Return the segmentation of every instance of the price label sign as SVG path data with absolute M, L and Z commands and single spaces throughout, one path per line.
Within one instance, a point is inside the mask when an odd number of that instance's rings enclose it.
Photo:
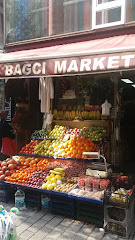
M 86 159 L 100 159 L 100 153 L 98 152 L 83 152 L 83 157 Z

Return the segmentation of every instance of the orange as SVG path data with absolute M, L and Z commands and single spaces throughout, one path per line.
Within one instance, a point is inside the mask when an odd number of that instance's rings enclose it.
M 81 155 L 82 155 L 82 150 L 78 150 L 78 154 Z

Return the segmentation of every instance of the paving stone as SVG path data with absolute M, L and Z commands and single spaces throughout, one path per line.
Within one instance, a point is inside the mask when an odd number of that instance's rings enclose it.
M 56 227 L 62 220 L 61 218 L 55 216 L 55 217 L 46 224 L 46 227 L 52 228 L 52 229 Z
M 31 209 L 26 208 L 25 210 L 19 212 L 19 216 L 20 216 L 28 218 L 32 216 L 37 213 L 37 210 Z
M 59 240 L 74 240 L 74 239 L 76 235 L 75 233 L 67 231 L 65 231 L 59 238 Z
M 15 223 L 16 227 L 20 225 L 21 223 L 26 222 L 27 218 L 22 217 L 18 217 L 15 219 Z
M 96 238 L 96 240 L 99 240 L 103 238 L 104 233 L 100 232 L 93 231 L 89 236 L 89 237 Z
M 65 229 L 66 231 L 68 227 L 66 226 L 64 226 L 60 224 L 58 224 L 55 228 L 55 229 L 62 230 L 64 233 Z
M 27 222 L 33 223 L 33 224 L 43 217 L 45 215 L 40 211 L 36 213 L 32 216 L 27 219 Z
M 125 238 L 119 237 L 118 236 L 118 240 L 125 240 Z M 135 238 L 132 239 L 135 240 Z
M 24 231 L 20 236 L 20 238 L 22 238 L 24 240 L 29 240 L 30 238 L 33 234 L 33 232 L 31 232 L 28 230 Z
M 97 238 L 92 237 L 88 237 L 87 240 L 97 240 Z
M 64 226 L 68 226 L 67 227 L 73 223 L 75 221 L 73 219 L 65 218 L 60 224 Z
M 30 231 L 34 233 L 35 233 L 44 226 L 46 225 L 47 221 L 41 219 L 39 220 L 30 227 L 29 230 Z
M 94 229 L 96 227 L 93 225 L 85 225 L 77 232 L 80 234 L 84 235 L 89 236 Z
M 47 239 L 50 238 L 51 239 L 55 239 L 55 240 L 59 238 L 63 233 L 63 231 L 56 229 L 55 229 L 51 231 L 49 235 L 47 235 Z
M 75 221 L 76 222 L 74 222 L 69 226 L 67 230 L 73 232 L 77 233 L 82 227 L 84 225 L 81 223 L 79 223 Z
M 44 226 L 44 227 L 40 229 L 37 233 L 32 236 L 29 240 L 41 240 L 45 239 L 48 240 L 48 238 L 46 237 L 52 230 L 51 229 Z
M 31 223 L 30 223 L 24 222 L 26 223 L 23 223 L 16 227 L 16 231 L 19 236 L 21 234 L 31 226 Z
M 44 220 L 49 221 L 55 217 L 56 216 L 51 213 L 48 213 L 41 218 Z
M 103 240 L 109 240 L 113 239 L 114 240 L 118 239 L 118 236 L 114 234 L 108 234 L 108 233 L 104 235 Z
M 75 238 L 73 239 L 76 240 L 86 240 L 87 238 L 87 236 L 85 235 L 80 234 L 76 234 Z

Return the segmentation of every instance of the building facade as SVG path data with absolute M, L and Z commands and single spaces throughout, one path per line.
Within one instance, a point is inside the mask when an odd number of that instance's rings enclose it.
M 8 0 L 4 1 L 5 27 L 5 49 L 8 51 L 25 49 L 25 47 L 29 45 L 29 48 L 37 47 L 42 46 L 49 46 L 64 43 L 70 43 L 72 42 L 91 39 L 105 37 L 105 34 L 112 34 L 113 29 L 113 35 L 120 34 L 124 31 L 133 30 L 135 21 L 135 0 L 33 0 Z M 2 35 L 1 33 L 3 30 L 1 24 L 0 27 L 0 35 L 2 39 Z M 2 20 L 2 11 L 0 11 L 0 17 Z M 2 10 L 2 0 L 1 1 L 0 8 Z M 0 22 L 3 23 L 3 20 Z
M 115 83 L 115 91 L 120 78 L 134 78 L 135 62 L 135 0 L 22 0 L 0 0 L 1 9 L 3 5 L 4 20 L 2 26 L 0 24 L 0 36 L 4 41 L 4 54 L 0 54 L 0 77 L 9 79 L 30 78 L 38 78 L 42 76 L 52 76 L 50 77 L 63 76 L 93 74 L 109 74 L 109 79 Z M 117 110 L 119 105 L 118 98 L 115 98 L 114 103 L 115 109 L 113 127 L 114 135 L 114 139 L 119 140 L 119 133 L 118 114 Z M 115 151 L 112 162 L 116 166 L 116 155 L 119 150 L 119 147 L 116 148 L 116 142 L 114 142 Z M 131 88 L 135 87 L 134 81 L 131 81 L 132 85 Z M 1 10 L 0 17 L 2 18 Z M 34 98 L 33 95 L 31 102 Z M 33 114 L 35 113 L 33 109 Z M 4 30 L 4 39 L 3 37 Z

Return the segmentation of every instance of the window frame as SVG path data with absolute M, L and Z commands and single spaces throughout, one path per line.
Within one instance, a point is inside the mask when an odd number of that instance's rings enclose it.
M 125 23 L 126 17 L 126 0 L 117 0 L 107 3 L 109 2 L 105 3 L 98 3 L 98 0 L 92 0 L 92 29 L 97 29 L 102 28 L 115 26 L 120 25 Z M 121 20 L 116 22 L 107 23 L 103 23 L 99 25 L 96 24 L 96 16 L 97 12 L 107 10 L 118 8 L 119 7 L 121 7 Z

